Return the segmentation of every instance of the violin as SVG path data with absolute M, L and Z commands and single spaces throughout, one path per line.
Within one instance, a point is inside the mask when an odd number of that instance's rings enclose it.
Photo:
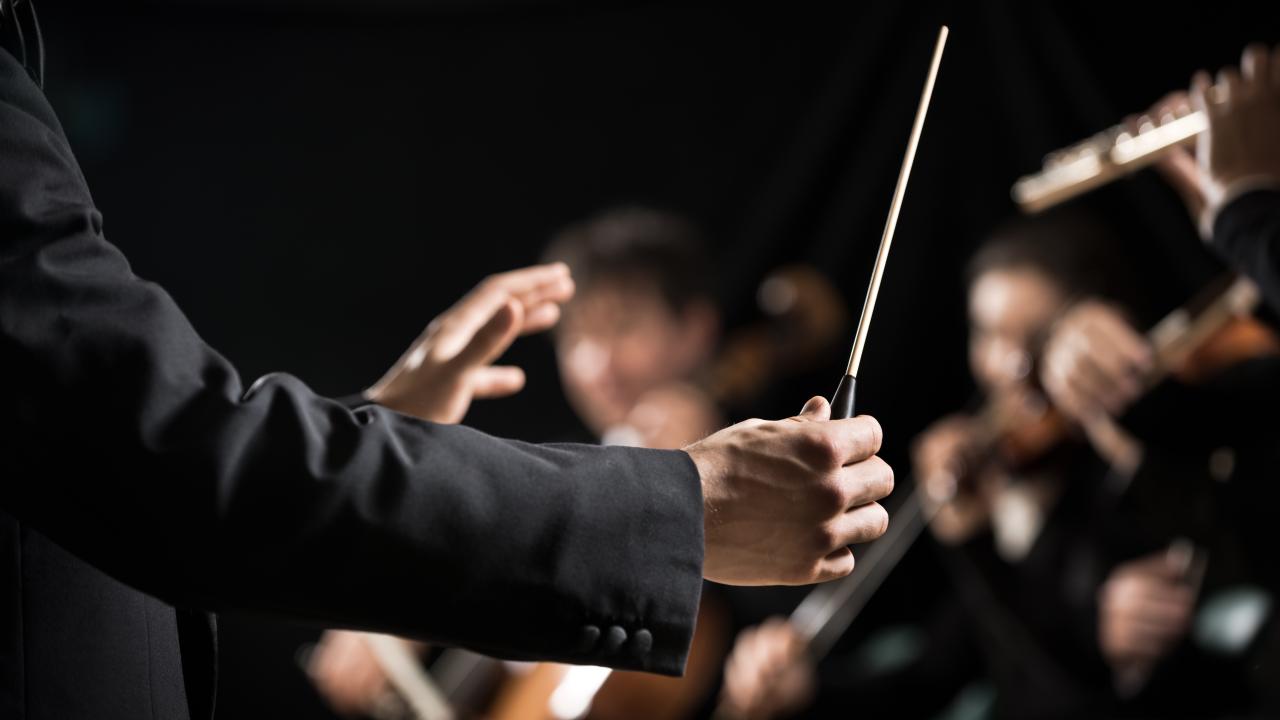
M 1252 281 L 1229 273 L 1212 282 L 1188 302 L 1167 315 L 1147 332 L 1147 338 L 1153 350 L 1154 367 L 1143 382 L 1148 391 L 1168 376 L 1189 384 L 1197 384 L 1225 368 L 1251 358 L 1280 354 L 1280 341 L 1273 330 L 1251 315 L 1260 303 L 1260 293 Z M 988 406 L 978 413 L 980 457 L 997 461 L 1005 468 L 1015 470 L 1026 468 L 1073 435 L 1078 428 L 1041 395 L 1032 401 L 1011 406 Z
M 1251 315 L 1261 300 L 1257 287 L 1250 280 L 1230 274 L 1214 282 L 1186 304 L 1167 315 L 1146 334 L 1156 358 L 1145 385 L 1148 391 L 1165 378 L 1173 377 L 1186 382 L 1200 382 L 1229 367 L 1249 359 L 1280 355 L 1280 336 Z M 920 484 L 899 504 L 888 532 L 871 545 L 850 577 L 820 587 L 808 595 L 790 616 L 800 636 L 807 639 L 810 655 L 818 660 L 828 652 L 924 530 L 939 504 L 923 500 Z M 1076 426 L 1046 401 L 1026 404 L 1022 413 L 989 406 L 979 413 L 983 463 L 997 462 L 1008 468 L 1022 468 L 1034 462 L 1074 435 Z

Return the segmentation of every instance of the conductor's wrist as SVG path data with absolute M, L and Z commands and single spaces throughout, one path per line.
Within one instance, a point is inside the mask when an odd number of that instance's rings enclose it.
M 718 516 L 718 500 L 724 491 L 725 477 L 724 459 L 715 451 L 707 449 L 696 443 L 685 448 L 684 452 L 689 456 L 697 470 L 702 491 L 704 533 L 714 525 Z

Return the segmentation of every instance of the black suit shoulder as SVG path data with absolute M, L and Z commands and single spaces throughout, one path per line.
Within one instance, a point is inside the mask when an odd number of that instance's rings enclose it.
M 1233 266 L 1256 282 L 1273 311 L 1280 311 L 1280 190 L 1254 190 L 1236 198 L 1221 209 L 1214 221 L 1212 244 Z

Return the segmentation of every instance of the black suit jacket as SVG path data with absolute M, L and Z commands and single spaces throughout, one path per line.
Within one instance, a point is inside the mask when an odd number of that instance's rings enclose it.
M 1273 311 L 1280 312 L 1280 190 L 1256 190 L 1242 195 L 1223 207 L 1215 219 L 1211 243 L 1233 266 L 1256 282 Z
M 0 712 L 4 718 L 186 718 L 210 713 L 212 656 L 206 611 L 246 610 L 337 626 L 373 629 L 472 647 L 489 654 L 679 673 L 691 638 L 701 585 L 702 501 L 697 471 L 685 453 L 572 445 L 538 446 L 493 438 L 468 428 L 429 424 L 373 406 L 354 409 L 316 395 L 295 377 L 271 374 L 245 389 L 233 366 L 203 342 L 164 290 L 133 275 L 123 255 L 103 238 L 102 222 L 59 124 L 45 99 L 11 55 L 0 50 Z

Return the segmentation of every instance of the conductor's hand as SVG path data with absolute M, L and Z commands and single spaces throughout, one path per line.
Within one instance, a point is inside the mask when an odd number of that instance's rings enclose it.
M 434 422 L 459 423 L 475 398 L 505 397 L 523 389 L 525 376 L 520 367 L 492 365 L 520 335 L 547 330 L 560 318 L 560 305 L 572 297 L 575 288 L 566 265 L 560 263 L 530 267 L 490 276 L 444 313 L 437 317 L 380 381 L 366 392 L 366 397 L 388 408 Z
M 806 404 L 800 415 L 781 421 L 748 420 L 722 430 L 685 448 L 698 468 L 703 487 L 705 540 L 704 576 L 710 580 L 734 585 L 805 584 L 830 580 L 850 574 L 855 559 L 848 545 L 874 540 L 887 530 L 888 515 L 876 501 L 888 495 L 894 486 L 891 467 L 874 455 L 881 446 L 882 428 L 869 416 L 829 421 L 830 407 L 822 397 L 815 397 Z

